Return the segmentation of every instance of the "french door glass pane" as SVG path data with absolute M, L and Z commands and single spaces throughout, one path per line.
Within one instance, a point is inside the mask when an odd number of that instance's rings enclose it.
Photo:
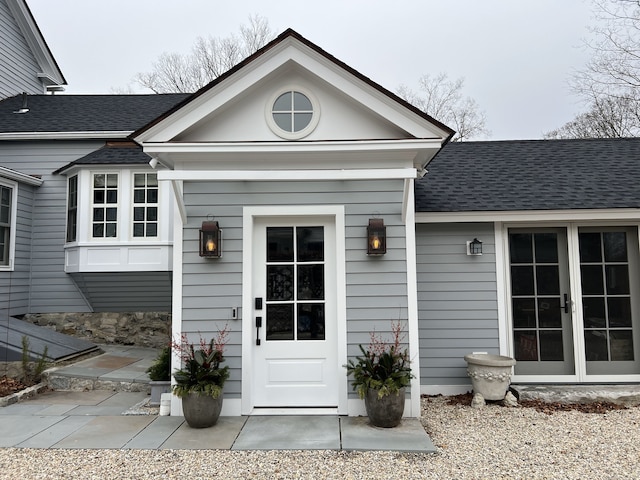
M 511 263 L 533 263 L 532 244 L 532 239 L 533 237 L 531 233 L 513 233 L 509 235 L 510 251 L 510 259 Z
M 535 236 L 535 253 L 536 263 L 558 263 L 557 237 L 557 233 L 537 233 Z
M 537 295 L 559 295 L 560 293 L 559 274 L 558 265 L 550 266 L 536 266 L 536 275 Z
M 266 340 L 294 340 L 294 314 L 293 304 L 267 304 L 266 313 L 267 313 L 266 326 Z
M 563 347 L 562 330 L 540 330 L 539 334 L 540 336 L 540 361 L 562 361 L 564 358 Z
M 513 322 L 515 328 L 531 328 L 536 326 L 536 319 L 535 300 L 532 298 L 512 298 L 513 314 Z
M 583 315 L 585 328 L 602 328 L 606 326 L 605 302 L 603 297 L 597 297 L 593 298 L 583 298 Z
M 539 326 L 542 328 L 562 328 L 562 311 L 560 307 L 558 298 L 544 298 L 538 297 L 537 301 L 538 307 L 538 312 Z
M 324 265 L 321 264 L 317 265 L 298 265 L 298 281 L 297 285 L 298 293 L 298 300 L 324 300 Z
M 605 272 L 607 288 L 607 294 L 612 295 L 629 294 L 629 274 L 627 265 L 607 265 L 605 268 Z
M 324 261 L 324 244 L 323 227 L 298 227 L 296 232 L 297 242 L 297 262 L 305 262 Z
M 534 284 L 533 266 L 511 266 L 512 293 L 514 295 L 535 295 Z
M 293 227 L 269 227 L 267 230 L 267 261 L 272 262 L 293 261 L 294 257 L 293 238 Z
M 298 328 L 297 330 L 298 340 L 325 340 L 324 304 L 304 304 L 298 304 Z
M 602 262 L 601 243 L 601 238 L 599 233 L 581 233 L 579 237 L 580 259 L 581 263 Z
M 603 232 L 605 262 L 627 262 L 627 255 L 626 236 L 625 232 Z
M 269 265 L 267 268 L 267 301 L 284 301 L 293 300 L 294 286 L 293 265 Z
M 604 284 L 602 270 L 602 265 L 581 265 L 581 273 L 582 291 L 583 295 L 604 295 Z

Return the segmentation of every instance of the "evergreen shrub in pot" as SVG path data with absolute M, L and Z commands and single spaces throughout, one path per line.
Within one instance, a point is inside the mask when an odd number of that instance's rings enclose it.
M 400 423 L 404 411 L 405 395 L 405 390 L 413 376 L 411 372 L 408 348 L 401 346 L 405 336 L 401 322 L 392 322 L 391 330 L 392 334 L 392 342 L 387 342 L 374 332 L 370 332 L 370 343 L 366 349 L 359 344 L 362 355 L 350 360 L 346 366 L 348 375 L 352 376 L 352 387 L 364 401 L 367 414 L 372 424 L 381 427 L 395 427 Z
M 212 426 L 217 422 L 221 411 L 223 398 L 222 391 L 225 383 L 229 376 L 229 366 L 220 366 L 224 361 L 224 349 L 227 342 L 229 332 L 227 326 L 222 330 L 218 331 L 217 337 L 207 341 L 201 337 L 197 347 L 190 343 L 186 335 L 182 335 L 179 342 L 172 342 L 173 349 L 180 355 L 182 367 L 173 373 L 176 383 L 173 387 L 173 393 L 182 399 L 183 412 L 188 425 L 194 428 L 204 428 Z
M 151 396 L 149 403 L 150 406 L 159 406 L 160 404 L 161 394 L 169 392 L 171 387 L 171 347 L 167 346 L 161 350 L 158 356 L 154 362 L 146 371 L 150 378 Z

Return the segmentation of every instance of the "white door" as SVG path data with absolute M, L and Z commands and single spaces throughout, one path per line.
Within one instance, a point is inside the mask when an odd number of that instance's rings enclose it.
M 338 390 L 335 240 L 334 219 L 326 217 L 309 218 L 257 219 L 254 230 L 253 272 L 254 316 L 252 323 L 254 329 L 253 352 L 253 390 L 255 407 L 338 407 Z

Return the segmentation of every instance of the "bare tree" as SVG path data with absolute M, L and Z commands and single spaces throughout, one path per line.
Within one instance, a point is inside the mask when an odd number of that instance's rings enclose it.
M 548 139 L 577 138 L 607 138 L 630 137 L 637 135 L 639 122 L 637 101 L 630 102 L 626 99 L 613 97 L 603 97 L 594 100 L 589 110 L 578 115 L 572 120 L 561 127 L 546 133 L 544 137 Z
M 452 141 L 461 141 L 479 137 L 486 137 L 490 135 L 490 131 L 486 127 L 486 120 L 484 112 L 480 110 L 475 100 L 469 97 L 464 97 L 462 91 L 464 84 L 464 78 L 450 80 L 446 73 L 441 73 L 435 76 L 423 75 L 419 80 L 420 93 L 418 93 L 403 85 L 398 88 L 396 92 L 400 97 L 436 119 L 448 125 L 457 132 Z
M 163 53 L 153 65 L 152 71 L 144 73 L 138 73 L 135 79 L 139 84 L 155 93 L 193 92 L 204 86 L 268 43 L 275 35 L 271 30 L 266 18 L 255 15 L 249 18 L 249 25 L 240 26 L 240 35 L 232 34 L 224 38 L 210 36 L 197 38 L 190 54 L 170 53 Z
M 545 134 L 545 138 L 615 137 L 636 136 L 640 134 L 640 33 L 640 0 L 593 0 L 595 25 L 590 30 L 594 39 L 585 43 L 592 53 L 591 59 L 584 68 L 576 73 L 571 80 L 571 88 L 583 101 L 586 111 L 577 115 L 574 119 L 563 126 Z

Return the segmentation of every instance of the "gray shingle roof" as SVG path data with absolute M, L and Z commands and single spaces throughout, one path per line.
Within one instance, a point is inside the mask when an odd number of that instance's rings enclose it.
M 83 165 L 147 165 L 152 158 L 143 152 L 141 147 L 132 142 L 108 142 L 106 145 L 64 166 L 52 173 L 58 174 L 74 166 Z
M 416 209 L 420 212 L 454 212 L 576 209 L 640 208 L 640 138 L 621 139 L 539 140 L 452 143 L 444 147 L 428 166 L 428 173 L 416 183 Z
M 28 112 L 23 114 L 14 113 L 22 107 L 22 95 L 11 97 L 0 102 L 0 133 L 45 132 L 78 132 L 133 131 L 145 125 L 187 98 L 189 94 L 151 94 L 147 95 L 27 95 Z

